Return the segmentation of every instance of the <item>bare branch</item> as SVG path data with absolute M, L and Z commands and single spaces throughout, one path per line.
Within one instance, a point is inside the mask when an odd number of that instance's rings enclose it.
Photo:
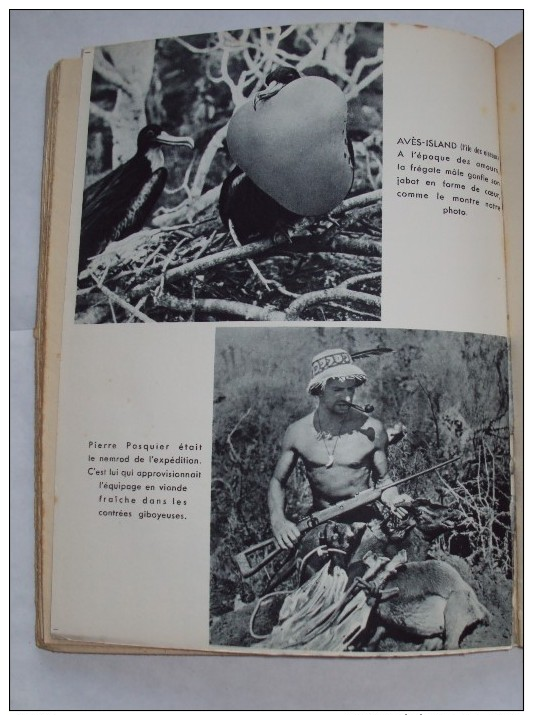
M 278 233 L 273 237 L 256 241 L 242 247 L 226 250 L 176 267 L 168 271 L 166 279 L 170 282 L 232 261 L 252 258 L 266 253 L 277 247 L 288 243 L 292 238 L 286 233 Z M 369 200 L 368 195 L 356 197 L 345 202 L 338 209 L 340 213 L 344 213 L 360 206 L 366 207 Z M 137 298 L 156 287 L 159 282 L 159 278 L 155 277 L 143 284 L 132 289 L 132 297 Z M 295 223 L 292 229 L 295 235 L 311 226 L 315 218 L 304 217 Z M 322 240 L 326 236 L 333 236 L 338 229 L 335 225 L 321 235 Z M 369 192 L 374 201 L 381 195 L 381 191 Z M 372 249 L 374 256 L 380 249 L 376 242 L 377 248 Z
M 270 287 L 267 281 L 259 269 L 256 264 L 252 259 L 248 258 L 247 262 L 251 269 L 254 274 L 263 284 L 267 290 L 270 290 Z M 237 247 L 243 247 L 236 233 L 234 228 L 233 223 L 230 218 L 229 223 L 229 232 L 234 242 Z
M 374 307 L 379 309 L 381 304 L 379 296 L 350 290 L 349 285 L 366 280 L 370 277 L 380 277 L 380 274 L 369 274 L 366 276 L 356 276 L 346 280 L 337 287 L 310 292 L 298 298 L 291 303 L 287 309 L 286 314 L 287 320 L 294 320 L 299 319 L 301 313 L 306 309 L 332 300 L 337 301 L 346 302 L 357 305 L 363 304 L 366 307 Z M 379 314 L 374 317 L 379 318 Z
M 93 68 L 103 79 L 121 89 L 131 97 L 133 97 L 132 89 L 130 85 L 119 72 L 117 72 L 116 68 L 107 61 L 104 56 L 101 48 L 96 48 L 94 56 L 94 63 Z
M 111 122 L 113 116 L 111 112 L 102 108 L 94 102 L 90 102 L 90 112 L 93 116 L 102 119 L 107 125 Z
M 380 65 L 362 79 L 360 83 L 349 92 L 346 96 L 347 101 L 355 98 L 359 95 L 361 91 L 371 84 L 375 79 L 383 74 L 383 65 Z
M 166 294 L 160 298 L 159 303 L 181 314 L 185 314 L 196 311 L 210 315 L 215 315 L 232 316 L 243 320 L 264 321 L 282 321 L 286 319 L 285 314 L 282 312 L 270 307 L 262 307 L 251 305 L 236 301 L 221 299 L 182 299 Z
M 358 83 L 361 75 L 363 71 L 366 67 L 382 64 L 383 60 L 383 52 L 382 48 L 379 48 L 376 53 L 375 57 L 361 57 L 357 62 L 352 72 L 352 76 L 351 78 L 353 82 Z
M 345 236 L 319 236 L 315 237 L 307 236 L 297 236 L 292 238 L 290 243 L 282 249 L 285 252 L 329 252 L 344 253 L 349 255 L 353 255 L 379 258 L 381 255 L 381 244 L 377 241 L 365 238 L 352 238 Z
M 185 220 L 190 220 L 202 213 L 219 199 L 221 185 L 218 185 L 203 194 L 193 202 L 189 199 L 184 202 L 174 209 L 168 211 L 157 216 L 152 219 L 152 223 L 157 226 L 172 226 L 173 223 L 179 223 Z
M 98 289 L 110 300 L 116 303 L 143 322 L 155 322 L 143 313 L 105 286 L 97 282 Z
M 134 306 L 137 311 L 140 311 L 141 308 L 144 304 L 148 298 L 148 296 L 144 296 L 144 297 L 140 299 L 136 305 Z M 127 321 L 128 323 L 132 321 L 135 316 L 132 312 L 129 317 Z
M 213 254 L 174 268 L 168 271 L 167 276 L 167 280 L 172 282 L 177 279 L 192 275 L 205 270 L 237 260 L 242 260 L 259 255 L 263 254 L 274 247 L 287 242 L 290 238 L 286 235 L 279 234 L 269 239 L 260 240 L 239 248 L 230 249 Z M 148 280 L 145 284 L 132 288 L 132 295 L 136 298 L 155 288 L 159 281 L 159 276 Z
M 344 201 L 337 207 L 330 212 L 332 216 L 338 216 L 344 214 L 357 208 L 367 207 L 368 206 L 376 203 L 382 199 L 382 190 L 378 189 L 370 192 L 353 197 Z
M 190 197 L 193 201 L 201 195 L 209 169 L 216 154 L 222 145 L 227 133 L 227 123 L 215 132 L 204 152 L 200 161 L 198 167 L 193 183 L 190 190 Z
M 232 441 L 232 437 L 238 428 L 241 423 L 247 418 L 253 408 L 250 406 L 246 412 L 241 416 L 233 428 L 228 434 L 226 438 L 226 442 L 229 448 L 232 457 L 235 462 L 239 462 L 241 461 L 236 451 L 233 446 Z

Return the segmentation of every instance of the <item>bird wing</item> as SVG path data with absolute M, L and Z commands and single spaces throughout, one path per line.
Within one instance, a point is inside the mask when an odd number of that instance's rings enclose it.
M 81 270 L 89 258 L 101 252 L 110 241 L 118 240 L 140 229 L 152 210 L 165 184 L 168 173 L 165 168 L 161 168 L 152 173 L 149 162 L 145 160 L 140 163 L 138 157 L 136 162 L 132 159 L 115 170 L 84 192 L 80 239 L 80 258 L 79 265 Z
M 82 232 L 91 231 L 94 226 L 100 222 L 107 223 L 113 223 L 113 217 L 118 217 L 117 221 L 125 214 L 132 199 L 136 197 L 146 181 L 151 177 L 148 161 L 145 168 L 140 162 L 138 158 L 134 157 L 124 164 L 118 167 L 107 175 L 84 191 L 82 211 Z
M 219 198 L 219 211 L 221 219 L 224 225 L 228 227 L 229 221 L 232 217 L 231 212 L 231 207 L 234 200 L 235 194 L 238 187 L 246 177 L 243 171 L 236 165 L 223 182 L 221 188 Z

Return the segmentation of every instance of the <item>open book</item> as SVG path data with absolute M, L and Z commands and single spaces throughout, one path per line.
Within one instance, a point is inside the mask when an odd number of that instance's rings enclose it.
M 221 652 L 357 655 L 505 648 L 521 642 L 521 424 L 521 341 L 521 38 L 496 49 L 479 39 L 436 29 L 371 23 L 347 23 L 234 31 L 97 48 L 57 65 L 50 75 L 45 164 L 38 343 L 37 536 L 37 643 L 52 650 L 108 652 Z

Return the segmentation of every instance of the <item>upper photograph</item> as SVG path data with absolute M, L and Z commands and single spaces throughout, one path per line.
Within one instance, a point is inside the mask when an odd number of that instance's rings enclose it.
M 276 27 L 223 32 L 95 48 L 93 60 L 81 220 L 75 322 L 80 323 L 247 321 L 380 321 L 381 308 L 383 24 L 372 23 Z

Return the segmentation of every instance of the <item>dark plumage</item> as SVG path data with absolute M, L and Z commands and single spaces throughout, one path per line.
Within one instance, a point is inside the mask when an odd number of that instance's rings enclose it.
M 230 220 L 240 241 L 247 244 L 257 234 L 267 235 L 284 224 L 293 222 L 298 216 L 283 207 L 256 185 L 237 165 L 225 179 L 221 188 L 219 203 L 219 211 L 222 222 L 228 229 Z M 286 85 L 302 76 L 297 70 L 291 67 L 280 67 L 276 68 L 267 75 L 265 80 L 266 88 L 255 95 L 254 102 L 254 109 L 259 101 L 265 101 L 274 96 Z
M 178 146 L 183 145 L 193 147 L 193 141 L 188 137 L 174 137 L 164 132 L 159 125 L 149 124 L 138 135 L 136 155 L 87 188 L 84 192 L 82 213 L 78 271 L 83 270 L 91 257 L 103 251 L 109 242 L 119 240 L 139 230 L 143 225 L 150 214 L 164 187 L 168 175 L 160 145 L 166 144 Z
M 230 219 L 238 239 L 243 243 L 249 243 L 257 234 L 268 235 L 285 224 L 290 224 L 299 217 L 282 206 L 258 187 L 237 165 L 226 178 L 222 184 L 219 201 L 219 211 L 222 222 L 229 229 Z
M 221 188 L 219 203 L 219 211 L 221 219 L 225 226 L 229 227 L 230 221 L 240 242 L 248 243 L 259 235 L 271 235 L 274 231 L 289 225 L 301 216 L 280 205 L 277 201 L 257 186 L 240 167 L 236 166 L 225 179 Z M 266 102 L 283 90 L 284 87 L 294 81 L 303 77 L 295 68 L 279 66 L 267 75 L 265 83 L 266 87 L 255 95 L 252 105 L 257 112 L 260 103 Z M 351 142 L 347 138 L 346 143 L 351 168 L 355 168 L 355 158 Z
M 299 71 L 292 67 L 279 66 L 267 74 L 265 81 L 266 88 L 256 94 L 254 101 L 254 109 L 256 108 L 259 101 L 265 101 L 274 96 L 285 86 L 294 81 L 302 77 Z

